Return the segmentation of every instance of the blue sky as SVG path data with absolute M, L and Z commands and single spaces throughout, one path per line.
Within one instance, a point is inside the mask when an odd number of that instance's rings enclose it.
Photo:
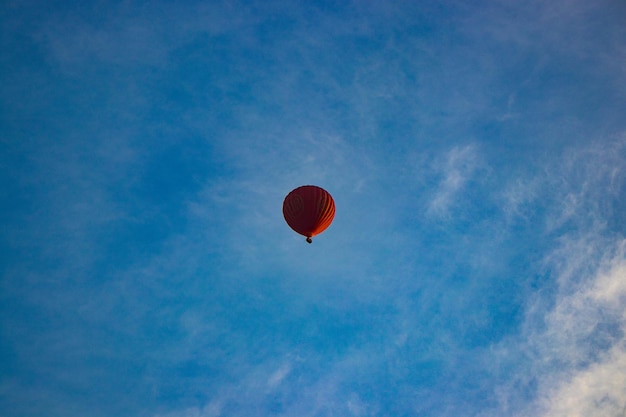
M 345 416 L 616 417 L 626 411 L 626 10 L 624 2 L 568 0 L 515 2 L 501 1 L 295 2 L 279 1 L 83 2 L 4 1 L 0 7 L 0 222 L 0 415 L 7 416 L 249 417 L 254 416 L 316 417 Z M 333 195 L 337 208 L 334 223 L 309 246 L 282 219 L 282 200 L 291 189 L 304 184 L 321 185 Z

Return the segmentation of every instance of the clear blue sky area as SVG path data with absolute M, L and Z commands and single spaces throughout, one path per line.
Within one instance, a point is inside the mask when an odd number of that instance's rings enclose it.
M 6 0 L 0 6 L 0 413 L 5 417 L 265 417 L 457 417 L 617 417 L 626 411 L 626 5 L 622 0 L 438 1 L 62 1 Z M 306 183 L 320 186 L 331 192 L 337 207 L 333 224 L 310 245 L 286 225 L 281 212 L 286 193 Z

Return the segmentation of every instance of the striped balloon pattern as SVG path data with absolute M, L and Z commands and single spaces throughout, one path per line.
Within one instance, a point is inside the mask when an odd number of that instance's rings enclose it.
M 283 204 L 283 215 L 288 225 L 296 232 L 306 237 L 308 244 L 312 242 L 312 237 L 318 235 L 328 228 L 334 219 L 335 211 L 335 204 L 333 198 L 327 191 L 320 187 L 312 185 L 305 185 L 292 190 L 285 198 Z

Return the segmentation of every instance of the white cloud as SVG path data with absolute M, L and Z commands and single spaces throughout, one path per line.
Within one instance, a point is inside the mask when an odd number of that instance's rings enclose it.
M 291 366 L 289 363 L 285 363 L 278 368 L 270 377 L 268 381 L 268 385 L 270 388 L 274 388 L 281 384 L 284 379 L 288 376 L 291 371 Z
M 474 147 L 470 145 L 461 147 L 459 146 L 453 148 L 447 153 L 446 158 L 441 167 L 441 180 L 435 194 L 431 200 L 428 209 L 428 214 L 438 216 L 445 216 L 450 208 L 455 202 L 464 186 L 472 176 L 476 170 L 478 163 L 478 156 Z
M 521 179 L 517 178 L 514 182 L 506 186 L 502 192 L 500 198 L 506 220 L 509 222 L 519 219 L 527 220 L 532 215 L 533 205 L 538 197 L 540 185 L 538 180 L 530 181 L 526 179 Z
M 543 400 L 544 406 L 543 415 L 553 417 L 610 417 L 623 416 L 626 409 L 626 349 L 622 346 L 614 346 L 602 361 L 595 363 L 585 370 L 573 374 L 549 392 L 547 397 Z
M 544 317 L 544 329 L 531 332 L 528 341 L 534 360 L 531 376 L 537 380 L 538 395 L 536 401 L 525 410 L 524 416 L 566 417 L 591 416 L 610 417 L 622 415 L 626 402 L 626 259 L 625 255 L 626 241 L 621 241 L 612 255 L 590 278 L 573 280 L 573 268 L 564 268 L 563 273 L 569 276 L 559 282 L 560 288 L 553 307 Z M 572 258 L 579 257 L 575 268 L 583 268 L 584 261 L 591 262 L 590 252 L 584 252 L 583 245 L 570 246 Z
M 624 415 L 626 398 L 626 244 L 619 225 L 620 196 L 624 183 L 624 140 L 617 138 L 593 143 L 584 148 L 574 147 L 564 151 L 560 161 L 547 165 L 536 178 L 511 184 L 504 188 L 500 198 L 507 221 L 528 220 L 529 227 L 538 221 L 545 223 L 536 230 L 541 238 L 534 246 L 547 250 L 541 263 L 535 265 L 535 278 L 529 279 L 530 291 L 525 298 L 525 318 L 520 332 L 494 347 L 496 372 L 502 372 L 502 384 L 494 389 L 499 403 L 498 409 L 486 411 L 480 415 L 531 417 L 592 416 L 611 417 Z M 509 364 L 518 371 L 505 370 Z

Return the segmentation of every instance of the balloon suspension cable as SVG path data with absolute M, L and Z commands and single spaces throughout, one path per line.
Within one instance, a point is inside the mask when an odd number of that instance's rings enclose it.
M 307 237 L 306 240 L 307 243 L 311 244 L 312 242 L 312 241 L 311 237 Z

